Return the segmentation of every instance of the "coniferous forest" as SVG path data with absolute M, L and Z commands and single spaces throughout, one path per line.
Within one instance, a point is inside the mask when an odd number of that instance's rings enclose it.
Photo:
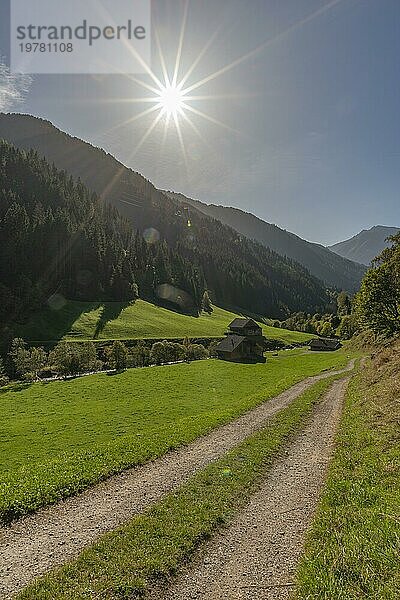
M 2 323 L 11 323 L 29 310 L 37 309 L 50 297 L 58 293 L 73 299 L 113 301 L 132 300 L 138 297 L 173 303 L 186 312 L 197 313 L 200 309 L 204 291 L 210 290 L 213 301 L 223 306 L 237 307 L 260 314 L 279 317 L 300 309 L 311 311 L 327 304 L 328 297 L 323 285 L 298 264 L 280 256 L 257 243 L 243 237 L 214 219 L 196 213 L 188 217 L 185 211 L 174 209 L 174 214 L 168 214 L 168 203 L 163 208 L 163 219 L 171 223 L 170 240 L 147 238 L 113 207 L 87 190 L 80 180 L 74 181 L 70 175 L 47 162 L 34 151 L 21 151 L 3 140 L 0 145 L 0 267 L 2 275 L 0 290 L 0 317 Z

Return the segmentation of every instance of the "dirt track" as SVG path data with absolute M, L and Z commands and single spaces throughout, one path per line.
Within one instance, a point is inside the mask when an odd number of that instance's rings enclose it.
M 221 456 L 254 432 L 262 427 L 267 419 L 286 406 L 317 381 L 332 376 L 332 371 L 304 380 L 275 398 L 271 399 L 232 422 L 217 429 L 175 452 L 171 452 L 153 462 L 111 478 L 79 495 L 20 520 L 6 528 L 0 528 L 0 598 L 6 599 L 22 589 L 35 578 L 55 566 L 63 564 L 96 539 L 100 535 L 127 521 L 171 490 L 178 487 L 198 470 Z M 355 361 L 351 361 L 346 371 L 353 368 Z
M 347 379 L 335 383 L 321 404 L 317 406 L 307 425 L 287 449 L 284 457 L 277 461 L 256 494 L 252 498 L 245 510 L 240 513 L 229 526 L 209 542 L 201 549 L 191 565 L 187 566 L 167 590 L 153 590 L 149 597 L 156 600 L 288 600 L 292 594 L 295 570 L 302 551 L 305 534 L 316 507 L 333 447 L 335 434 L 348 381 Z

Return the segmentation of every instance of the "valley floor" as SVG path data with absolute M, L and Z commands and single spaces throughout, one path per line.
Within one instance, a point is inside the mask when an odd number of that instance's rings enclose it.
M 282 353 L 277 357 L 269 356 L 266 364 L 237 364 L 211 360 L 169 366 L 129 370 L 120 374 L 101 374 L 68 381 L 17 385 L 0 393 L 1 434 L 0 439 L 0 519 L 6 521 L 76 493 L 112 474 L 157 457 L 172 449 L 188 443 L 216 427 L 228 422 L 307 377 L 326 369 L 343 367 L 347 361 L 345 352 L 322 354 L 291 351 Z
M 331 379 L 334 373 L 330 371 L 323 374 L 307 378 L 293 387 L 228 424 L 215 430 L 186 447 L 159 460 L 109 480 L 73 499 L 20 521 L 2 532 L 0 546 L 1 563 L 5 570 L 2 574 L 0 590 L 5 598 L 30 582 L 33 577 L 45 573 L 50 567 L 63 563 L 69 557 L 73 557 L 81 549 L 96 540 L 100 534 L 114 529 L 159 500 L 169 491 L 179 486 L 196 472 L 223 456 L 232 449 L 243 443 L 257 431 L 262 430 L 273 416 L 292 409 L 292 405 L 318 382 Z M 80 591 L 76 590 L 66 597 L 80 597 Z M 27 592 L 29 598 L 43 597 L 32 592 Z M 59 597 L 53 589 L 51 597 Z M 315 355 L 314 361 L 323 358 Z
M 236 370 L 222 386 L 219 402 L 222 410 L 212 429 L 206 416 L 217 408 L 207 405 L 200 421 L 210 426 L 188 444 L 153 461 L 109 479 L 75 497 L 17 521 L 0 531 L 1 597 L 28 600 L 122 599 L 181 600 L 206 598 L 212 600 L 360 600 L 396 600 L 400 595 L 400 582 L 398 566 L 400 531 L 398 508 L 400 504 L 398 424 L 400 416 L 398 398 L 400 365 L 397 346 L 376 353 L 355 376 L 347 371 L 335 374 L 332 367 L 342 371 L 348 360 L 344 351 L 334 354 L 285 353 L 263 365 L 251 366 L 247 379 L 245 365 L 228 365 L 214 361 L 192 364 L 184 376 L 192 383 L 185 393 L 187 403 L 196 369 L 204 387 L 206 376 L 218 375 L 218 365 Z M 178 365 L 159 371 L 181 379 L 184 366 Z M 226 408 L 239 393 L 242 378 L 242 399 L 229 414 Z M 140 381 L 130 376 L 155 371 L 146 369 L 125 374 L 131 385 Z M 185 427 L 192 421 L 195 400 L 184 419 Z M 18 391 L 29 404 L 32 388 Z M 245 392 L 254 381 L 253 396 L 247 397 Z M 275 387 L 268 387 L 267 375 L 275 379 Z M 71 392 L 63 398 L 74 407 Z M 93 409 L 97 396 L 86 399 Z M 54 402 L 56 388 L 49 387 Z M 325 485 L 326 470 L 333 453 Z M 208 393 L 201 398 L 207 404 Z M 69 385 L 57 382 L 53 386 Z

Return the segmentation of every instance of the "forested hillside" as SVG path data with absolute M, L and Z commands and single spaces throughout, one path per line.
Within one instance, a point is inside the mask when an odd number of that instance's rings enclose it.
M 28 309 L 37 308 L 47 299 L 56 293 L 61 293 L 70 298 L 90 300 L 128 300 L 138 296 L 167 301 L 188 312 L 198 313 L 204 290 L 211 289 L 213 298 L 220 305 L 240 307 L 260 314 L 279 315 L 302 308 L 306 310 L 326 304 L 328 300 L 323 285 L 299 266 L 240 236 L 220 223 L 197 214 L 192 217 L 175 210 L 170 219 L 176 223 L 176 242 L 150 239 L 141 233 L 113 207 L 88 191 L 80 181 L 76 182 L 67 174 L 51 166 L 34 151 L 26 152 L 19 150 L 4 141 L 0 145 L 0 218 L 1 322 L 9 322 Z
M 196 308 L 199 304 L 205 284 L 202 274 L 164 243 L 149 244 L 134 230 L 129 222 L 120 216 L 115 208 L 102 202 L 79 182 L 75 183 L 65 172 L 60 172 L 32 151 L 28 153 L 22 152 L 5 142 L 0 142 L 0 220 L 1 322 L 11 320 L 26 308 L 38 308 L 43 300 L 56 293 L 62 293 L 68 297 L 84 299 L 123 300 L 134 299 L 140 290 L 144 296 L 152 295 L 159 284 L 171 283 L 187 290 Z
M 117 207 L 119 212 L 132 220 L 135 227 L 142 231 L 151 228 L 156 229 L 169 242 L 173 244 L 182 237 L 182 221 L 179 211 L 182 200 L 188 200 L 180 194 L 175 198 L 158 190 L 141 175 L 125 167 L 109 154 L 59 130 L 49 122 L 28 115 L 10 114 L 0 114 L 0 137 L 8 140 L 17 146 L 26 150 L 33 148 L 42 156 L 76 178 L 80 178 L 89 189 L 97 193 L 101 198 Z M 206 205 L 189 199 L 191 206 L 191 219 L 209 216 L 218 220 L 250 239 L 254 239 L 278 254 L 289 258 L 301 264 L 313 275 L 328 285 L 353 292 L 357 290 L 365 271 L 363 266 L 345 259 L 317 244 L 312 244 L 290 233 L 239 210 Z M 207 228 L 211 220 L 207 219 Z
M 209 205 L 173 192 L 166 192 L 169 197 L 180 201 L 184 204 L 195 207 L 205 214 L 217 219 L 249 238 L 254 239 L 279 254 L 297 261 L 309 270 L 311 274 L 327 283 L 327 285 L 351 292 L 356 292 L 366 271 L 365 266 L 342 257 L 322 245 L 306 241 L 296 235 L 264 221 L 250 213 L 245 212 L 239 209 L 211 204 Z
M 311 312 L 324 307 L 330 301 L 324 285 L 298 264 L 282 257 L 259 244 L 245 238 L 230 228 L 196 210 L 183 210 L 180 202 L 174 201 L 159 191 L 142 176 L 127 168 L 103 151 L 61 132 L 48 122 L 25 115 L 0 115 L 0 136 L 14 142 L 19 147 L 36 149 L 38 154 L 76 178 L 80 178 L 84 185 L 99 195 L 98 205 L 110 203 L 124 216 L 129 218 L 132 227 L 143 235 L 134 236 L 145 257 L 142 262 L 136 256 L 137 249 L 129 256 L 127 262 L 132 269 L 141 297 L 155 296 L 158 285 L 171 284 L 175 289 L 162 290 L 162 299 L 176 300 L 176 288 L 190 295 L 194 308 L 200 306 L 200 297 L 205 289 L 209 289 L 213 301 L 222 306 L 238 308 L 262 315 L 280 317 L 299 310 Z M 126 222 L 123 226 L 125 237 L 130 232 Z M 127 241 L 123 238 L 122 248 L 127 251 Z M 158 259 L 160 252 L 169 257 Z M 5 174 L 6 185 L 12 185 Z M 101 211 L 107 213 L 108 209 L 103 207 Z M 151 255 L 151 261 L 147 256 L 148 251 Z

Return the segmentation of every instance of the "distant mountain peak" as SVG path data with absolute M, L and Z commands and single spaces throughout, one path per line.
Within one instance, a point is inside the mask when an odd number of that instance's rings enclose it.
M 369 229 L 365 229 L 356 235 L 349 239 L 330 246 L 330 250 L 343 257 L 360 263 L 368 266 L 389 244 L 386 239 L 400 232 L 400 228 L 381 225 L 375 225 Z

